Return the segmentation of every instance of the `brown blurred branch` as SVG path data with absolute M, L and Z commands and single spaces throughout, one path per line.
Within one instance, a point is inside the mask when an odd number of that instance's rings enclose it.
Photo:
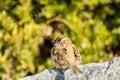
M 56 18 L 49 19 L 47 22 L 47 25 L 50 25 L 50 23 L 57 22 L 63 23 L 68 26 L 68 28 L 72 30 L 73 28 L 72 24 L 69 24 L 71 23 L 66 20 L 58 17 L 54 17 Z

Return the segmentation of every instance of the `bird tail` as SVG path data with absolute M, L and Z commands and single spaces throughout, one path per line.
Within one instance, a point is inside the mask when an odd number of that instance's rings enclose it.
M 71 67 L 74 73 L 82 73 L 82 72 L 78 67 L 77 65 L 72 65 Z

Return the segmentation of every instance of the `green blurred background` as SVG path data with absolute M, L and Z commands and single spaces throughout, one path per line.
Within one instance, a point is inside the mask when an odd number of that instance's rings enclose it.
M 52 46 L 51 41 L 58 36 L 62 34 L 63 34 L 69 37 L 77 47 L 79 50 L 81 54 L 82 58 L 82 64 L 93 62 L 103 62 L 120 55 L 120 0 L 0 0 L 0 80 L 16 80 L 21 77 L 38 73 L 42 71 L 47 68 L 52 68 L 53 66 L 50 57 L 50 50 Z

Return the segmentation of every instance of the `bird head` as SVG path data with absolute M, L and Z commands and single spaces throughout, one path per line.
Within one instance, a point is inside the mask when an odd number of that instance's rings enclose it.
M 64 41 L 68 39 L 67 37 L 62 35 L 63 36 L 59 36 L 54 40 L 51 42 L 55 45 Z

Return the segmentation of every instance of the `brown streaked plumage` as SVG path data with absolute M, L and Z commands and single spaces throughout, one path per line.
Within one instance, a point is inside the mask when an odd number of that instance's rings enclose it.
M 56 38 L 53 42 L 54 45 L 52 49 L 51 50 L 51 56 L 53 64 L 56 68 L 64 70 L 65 69 L 71 68 L 72 69 L 74 73 L 81 72 L 79 68 L 78 69 L 77 64 L 79 64 L 81 60 L 81 58 L 79 52 L 72 42 L 71 41 L 70 39 L 64 36 L 60 36 Z

